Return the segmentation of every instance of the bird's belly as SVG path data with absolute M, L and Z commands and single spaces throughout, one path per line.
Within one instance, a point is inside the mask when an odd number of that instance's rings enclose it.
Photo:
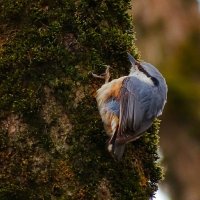
M 112 81 L 103 85 L 102 86 L 102 87 L 98 89 L 96 96 L 98 107 L 106 132 L 109 136 L 112 136 L 113 133 L 117 127 L 119 122 L 119 112 L 120 108 L 118 100 L 119 98 L 120 92 L 121 86 L 122 88 L 122 83 L 125 77 L 120 77 L 122 78 L 112 80 Z
M 117 128 L 118 127 L 119 119 L 117 115 L 115 113 L 108 109 L 108 107 L 104 107 L 106 108 L 102 108 L 100 111 L 100 113 L 104 126 L 105 130 L 108 136 L 111 137 Z

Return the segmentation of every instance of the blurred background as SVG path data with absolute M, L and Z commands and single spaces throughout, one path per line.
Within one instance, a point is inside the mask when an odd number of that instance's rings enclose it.
M 169 89 L 168 96 L 168 102 L 162 117 L 162 124 L 160 132 L 160 141 L 161 153 L 163 156 L 163 166 L 165 166 L 165 179 L 161 186 L 156 199 L 161 200 L 200 200 L 200 109 L 200 20 L 200 1 L 194 0 L 158 0 L 133 0 L 133 18 L 135 26 L 135 30 L 137 39 L 136 44 L 144 60 L 157 66 L 164 75 L 167 81 Z M 166 198 L 163 193 L 168 196 Z

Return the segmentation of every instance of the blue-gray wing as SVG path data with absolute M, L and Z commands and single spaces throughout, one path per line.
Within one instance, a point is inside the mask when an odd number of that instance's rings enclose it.
M 124 81 L 122 85 L 120 96 L 120 113 L 119 120 L 118 135 L 123 135 L 130 134 L 130 133 L 134 135 L 143 132 L 151 126 L 153 120 L 161 111 L 163 107 L 163 103 L 162 96 L 161 98 L 158 91 L 158 87 L 154 86 L 155 85 L 148 84 L 132 76 L 128 76 Z

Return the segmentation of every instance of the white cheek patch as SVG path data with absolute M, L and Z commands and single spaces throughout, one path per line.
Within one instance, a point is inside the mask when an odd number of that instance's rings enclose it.
M 153 86 L 154 84 L 151 78 L 146 76 L 144 73 L 140 72 L 136 72 L 132 74 L 131 75 L 139 79 L 140 81 L 144 82 Z

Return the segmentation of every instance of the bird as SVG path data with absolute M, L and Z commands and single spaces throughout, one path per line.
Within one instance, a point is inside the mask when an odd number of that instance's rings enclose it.
M 167 94 L 168 88 L 165 79 L 156 67 L 149 63 L 136 60 L 129 52 L 127 57 L 131 64 L 131 67 L 129 75 L 120 77 L 109 82 L 110 76 L 110 66 L 106 66 L 105 74 L 99 75 L 92 73 L 93 76 L 97 78 L 105 79 L 105 83 L 96 91 L 96 99 L 100 115 L 103 122 L 106 133 L 109 137 L 107 144 L 107 150 L 116 160 L 121 161 L 124 152 L 126 144 L 135 141 L 143 135 L 148 128 L 150 128 L 155 118 L 159 117 L 162 113 L 167 100 Z

